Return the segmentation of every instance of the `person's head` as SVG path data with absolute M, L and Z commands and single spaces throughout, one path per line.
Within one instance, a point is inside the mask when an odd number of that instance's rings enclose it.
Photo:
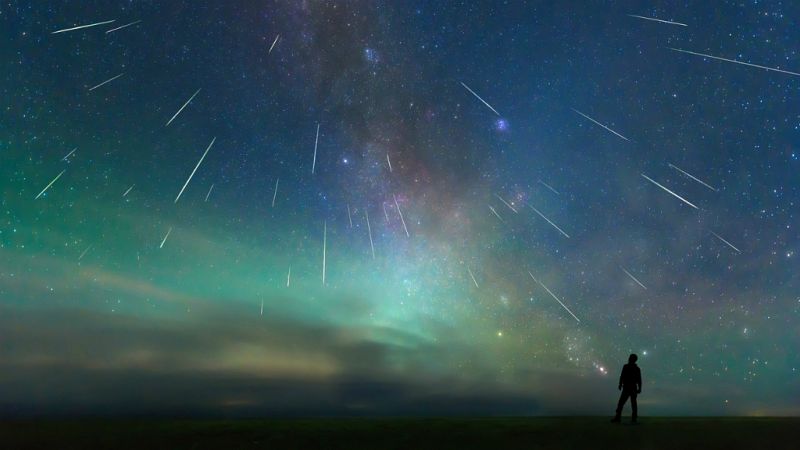
M 635 354 L 630 354 L 628 361 L 629 363 L 634 364 L 637 362 L 638 358 L 639 357 Z

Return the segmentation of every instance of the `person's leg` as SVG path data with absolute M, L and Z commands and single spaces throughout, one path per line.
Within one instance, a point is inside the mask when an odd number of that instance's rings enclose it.
M 623 390 L 621 394 L 619 399 L 618 404 L 616 411 L 615 419 L 620 419 L 621 415 L 624 405 L 626 402 L 630 393 L 625 390 Z
M 637 421 L 638 413 L 637 396 L 638 395 L 634 392 L 630 394 L 630 395 L 632 411 L 632 421 L 635 422 Z

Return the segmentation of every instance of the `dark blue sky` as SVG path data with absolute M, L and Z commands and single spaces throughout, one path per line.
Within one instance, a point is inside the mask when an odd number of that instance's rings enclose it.
M 800 147 L 799 7 L 789 2 L 183 2 L 91 2 L 1 3 L 0 139 L 2 194 L 0 242 L 0 413 L 397 414 L 607 414 L 613 407 L 618 370 L 631 352 L 639 353 L 644 379 L 642 414 L 797 414 L 800 244 L 797 226 Z M 105 24 L 61 32 L 55 31 L 114 20 Z

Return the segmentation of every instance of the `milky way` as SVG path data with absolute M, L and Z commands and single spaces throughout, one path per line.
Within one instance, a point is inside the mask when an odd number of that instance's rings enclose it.
M 168 2 L 8 2 L 1 5 L 0 139 L 2 196 L 0 231 L 0 413 L 359 414 L 607 414 L 614 409 L 618 371 L 631 351 L 639 354 L 643 375 L 642 414 L 795 414 L 799 413 L 800 251 L 797 217 L 800 198 L 800 61 L 796 6 L 777 3 L 700 3 L 684 8 L 569 2 Z

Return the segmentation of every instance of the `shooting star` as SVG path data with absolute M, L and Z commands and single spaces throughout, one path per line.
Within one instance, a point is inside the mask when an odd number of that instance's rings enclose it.
M 202 89 L 198 89 L 183 105 L 169 120 L 166 124 L 165 127 L 170 125 L 175 118 L 181 113 L 198 94 L 201 90 Z
M 490 109 L 497 115 L 500 116 L 499 112 L 496 110 L 476 93 L 464 83 L 462 81 L 461 83 L 464 88 L 465 88 L 485 105 Z
M 268 51 L 268 55 L 269 55 L 277 43 L 280 37 L 279 33 L 275 38 Z
M 699 208 L 687 200 L 657 182 L 647 176 L 641 173 L 642 177 L 643 177 L 649 181 L 675 197 L 679 199 L 690 206 L 696 209 L 700 209 Z
M 272 206 L 274 209 L 275 205 L 278 187 L 279 179 L 280 178 L 276 179 L 276 180 L 272 202 Z
M 515 213 L 518 213 L 518 211 L 511 205 L 507 202 L 501 197 L 497 194 L 495 194 L 496 197 L 510 209 Z
M 326 271 L 326 254 L 327 232 L 327 223 L 325 220 L 324 224 L 323 245 L 323 250 L 322 273 L 322 282 L 323 286 L 325 285 Z
M 628 138 L 613 130 L 607 126 L 599 122 L 585 114 L 573 108 L 571 109 L 585 118 L 598 125 L 617 136 L 627 141 L 631 141 Z
M 371 228 L 367 209 L 365 207 L 364 211 L 367 224 L 370 243 L 372 255 L 373 260 L 375 258 L 375 254 L 373 240 L 371 232 Z
M 104 21 L 90 24 L 77 26 L 70 28 L 58 30 L 51 33 L 51 34 L 55 34 L 83 29 L 111 23 L 115 22 L 115 20 L 110 20 L 108 21 Z
M 319 122 L 318 124 L 316 134 L 314 150 L 312 166 L 312 176 L 315 172 L 315 168 L 317 152 L 319 135 L 320 126 Z
M 686 50 L 668 47 L 671 50 L 675 51 L 689 54 L 718 60 L 753 67 L 763 69 L 769 71 L 773 71 L 796 76 L 800 76 L 800 73 L 793 72 L 776 68 L 753 64 L 740 61 L 706 54 L 694 52 Z
M 385 206 L 385 202 L 382 202 L 383 211 L 386 219 L 387 223 L 389 222 L 389 217 Z
M 43 195 L 63 174 L 66 170 L 62 170 L 42 191 L 34 198 L 37 199 Z
M 388 165 L 390 172 L 391 174 L 393 170 L 392 167 L 391 163 L 388 152 L 386 156 Z
M 120 74 L 105 81 L 93 87 L 88 89 L 88 91 L 92 91 L 100 87 L 117 79 L 123 76 L 125 74 L 123 73 Z
M 212 184 L 209 189 L 205 198 L 204 202 L 207 202 L 212 191 L 214 187 L 214 184 Z
M 79 262 L 88 252 L 91 249 L 92 245 L 89 245 L 81 254 L 78 259 Z
M 710 232 L 717 238 L 726 244 L 731 248 L 735 250 L 737 253 L 741 253 L 741 251 L 730 243 L 730 242 L 726 240 L 716 233 L 712 231 Z
M 567 238 L 571 237 L 561 229 L 555 224 L 551 221 L 538 210 L 536 208 L 529 204 L 528 206 L 541 217 L 545 220 Z
M 116 31 L 135 25 L 141 22 L 141 20 L 137 20 L 137 21 L 132 22 L 125 25 L 120 26 L 112 29 L 105 32 L 105 34 L 109 34 L 110 33 Z
M 538 180 L 539 183 L 543 185 L 548 189 L 557 195 L 560 195 L 560 193 L 552 187 L 546 183 L 541 180 Z
M 400 208 L 396 197 L 393 193 L 394 202 L 398 211 L 402 223 L 406 234 L 407 234 L 407 237 L 411 237 L 406 226 L 402 212 Z
M 290 265 L 288 270 L 287 279 L 286 288 L 290 287 L 291 275 L 291 265 Z
M 168 230 L 168 231 L 161 242 L 159 248 L 162 249 L 169 236 L 172 230 L 172 228 L 171 226 Z
M 135 185 L 136 184 L 133 184 L 124 192 L 122 196 L 123 198 L 127 196 L 130 191 L 132 190 Z
M 621 270 L 622 270 L 634 281 L 640 286 L 644 289 L 647 290 L 647 287 L 642 283 L 633 275 L 627 270 L 623 267 L 620 266 Z
M 351 228 L 353 228 L 352 218 L 351 216 L 351 212 L 349 204 L 347 204 L 347 210 L 350 227 Z
M 683 23 L 676 22 L 659 19 L 655 18 L 636 15 L 630 14 L 628 14 L 629 17 L 658 22 L 667 24 L 683 26 L 686 27 L 687 25 Z
M 264 301 L 263 297 L 261 301 L 260 316 L 263 316 Z
M 66 155 L 62 158 L 62 161 L 66 161 L 70 156 L 74 154 L 77 149 L 77 147 L 76 147 L 73 149 Z
M 571 316 L 580 324 L 580 319 L 574 314 L 569 309 L 565 304 L 542 283 L 534 277 L 530 271 L 528 272 L 532 279 L 546 290 Z
M 694 180 L 708 188 L 718 193 L 718 189 L 717 189 L 694 176 L 674 165 L 670 163 L 668 163 L 669 166 L 674 169 L 680 172 L 690 178 Z
M 469 266 L 467 266 L 467 270 L 472 280 L 476 287 L 477 288 L 479 288 L 479 286 Z
M 203 161 L 206 155 L 213 145 L 215 143 L 216 137 L 214 137 L 202 156 L 188 178 L 185 183 L 181 189 L 174 202 L 176 204 L 187 186 L 195 173 Z
M 505 224 L 505 222 L 502 218 L 497 212 L 491 205 L 488 205 L 488 206 L 491 211 L 501 222 Z

